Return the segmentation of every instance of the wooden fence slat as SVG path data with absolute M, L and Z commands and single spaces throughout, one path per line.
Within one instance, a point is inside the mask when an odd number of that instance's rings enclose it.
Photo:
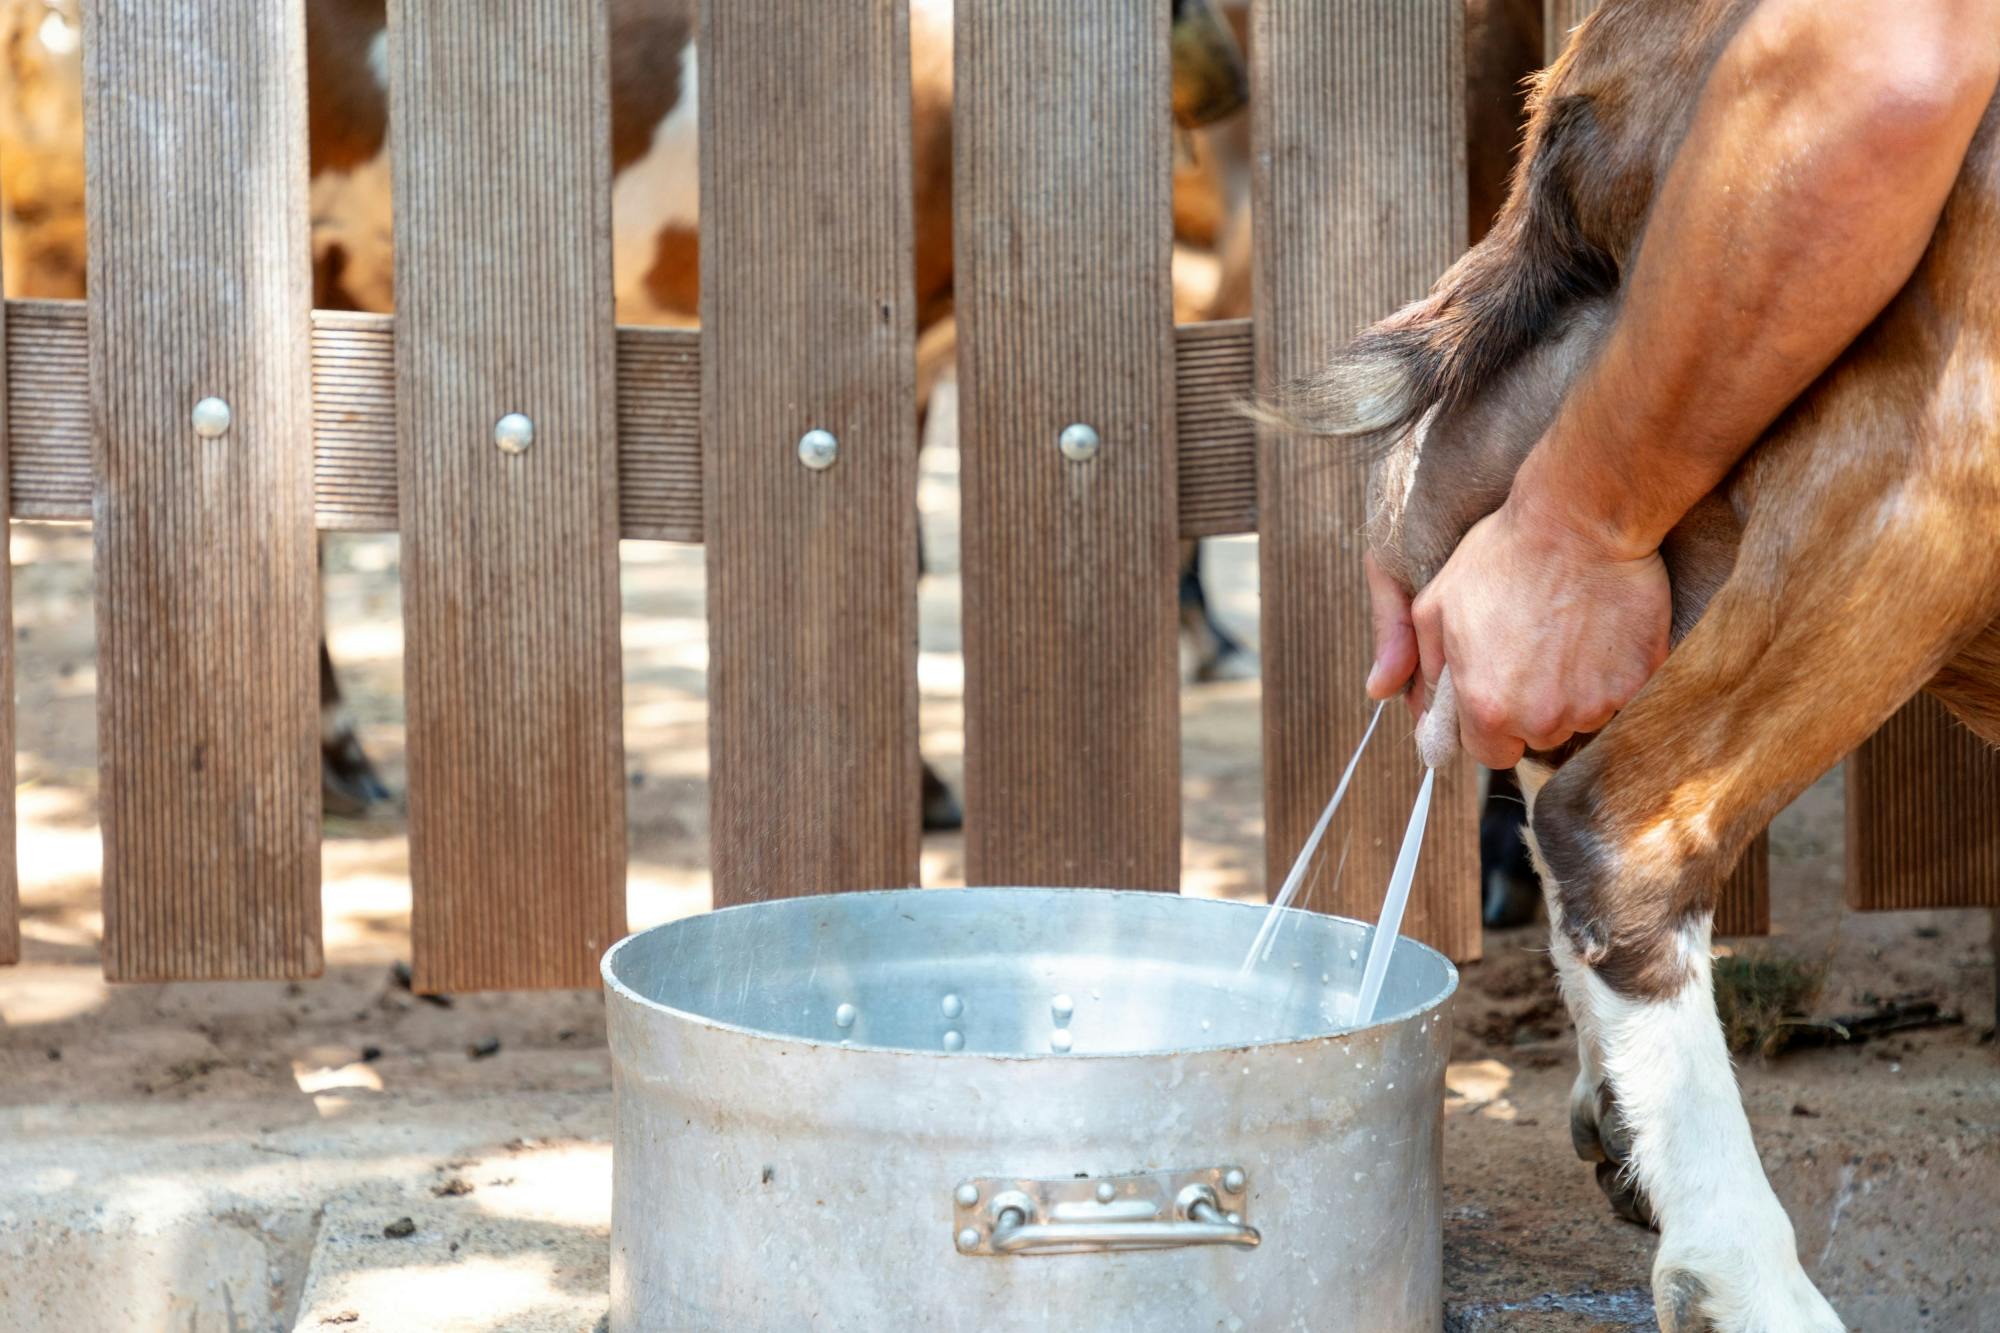
M 966 738 L 967 877 L 972 882 L 1176 888 L 1181 857 L 1174 368 L 1170 286 L 1169 7 L 1118 0 L 958 0 L 955 71 L 955 230 L 961 417 Z M 1095 428 L 1102 448 L 1090 461 L 1069 461 L 1057 439 L 1072 422 Z
M 1848 759 L 1846 781 L 1846 902 L 1857 911 L 1925 908 L 2000 907 L 2000 754 L 1958 723 L 1939 701 L 1919 694 Z
M 626 840 L 622 738 L 615 370 L 611 272 L 608 23 L 604 0 L 506 0 L 477 6 L 391 0 L 389 38 L 398 335 L 394 350 L 405 625 L 415 984 L 426 990 L 597 985 L 599 955 L 624 932 Z M 520 453 L 498 448 L 496 422 L 512 412 L 532 420 L 532 442 Z
M 393 531 L 397 528 L 393 322 L 390 316 L 322 310 L 313 315 L 315 471 L 318 527 L 330 531 Z M 618 433 L 621 537 L 700 543 L 702 531 L 699 332 L 674 328 L 622 327 L 618 331 Z M 16 335 L 5 350 L 14 465 L 11 486 L 15 518 L 81 522 L 90 519 L 92 479 L 85 309 L 79 301 L 11 300 L 4 304 Z M 1247 319 L 1182 325 L 1176 331 L 1181 536 L 1204 537 L 1254 531 L 1255 436 L 1238 407 L 1251 393 L 1251 341 Z
M 1593 12 L 1602 0 L 1544 0 L 1544 26 L 1545 60 L 1552 63 L 1566 44 L 1572 30 Z
M 307 150 L 302 6 L 238 0 L 189 7 L 146 0 L 99 0 L 84 7 L 90 397 L 96 442 L 95 539 L 105 972 L 114 980 L 304 976 L 320 970 L 318 718 L 314 648 L 319 626 L 311 489 Z M 198 436 L 191 414 L 210 395 L 228 403 L 229 426 L 218 438 Z
M 710 640 L 711 861 L 716 905 L 823 891 L 915 884 L 920 852 L 916 669 L 915 364 L 909 7 L 900 0 L 703 0 L 700 13 L 701 273 L 703 472 Z M 813 429 L 832 433 L 838 456 L 823 471 L 803 463 L 799 443 Z
M 4 757 L 6 782 L 0 792 L 0 965 L 18 962 L 20 951 L 18 872 L 15 820 L 16 762 L 14 715 L 14 664 L 15 642 L 12 620 L 11 558 L 0 558 L 0 757 Z M 6 407 L 6 357 L 7 329 L 4 308 L 0 308 L 0 535 L 9 531 L 9 417 Z
M 1269 384 L 1317 369 L 1357 330 L 1423 293 L 1463 247 L 1466 226 L 1462 0 L 1255 0 L 1252 9 L 1256 352 L 1258 383 Z M 1369 719 L 1361 688 L 1373 653 L 1362 570 L 1365 470 L 1323 445 L 1272 436 L 1260 441 L 1258 474 L 1268 882 L 1276 886 L 1317 818 Z M 1345 871 L 1333 887 L 1344 834 L 1329 836 L 1308 906 L 1373 919 L 1422 773 L 1403 718 L 1392 712 L 1353 783 L 1342 818 L 1353 829 Z M 1479 956 L 1477 783 L 1468 760 L 1441 775 L 1429 838 L 1403 930 L 1461 960 Z

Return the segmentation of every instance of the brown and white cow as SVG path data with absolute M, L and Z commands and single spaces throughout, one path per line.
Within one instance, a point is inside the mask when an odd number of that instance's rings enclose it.
M 617 317 L 623 323 L 693 325 L 699 309 L 699 180 L 697 140 L 700 64 L 694 37 L 695 0 L 610 0 L 614 275 Z M 393 235 L 389 185 L 386 0 L 311 0 L 307 7 L 315 304 L 324 308 L 388 311 L 393 306 Z M 921 419 L 924 400 L 952 352 L 952 6 L 949 0 L 911 0 L 912 168 Z M 1173 106 L 1177 123 L 1192 128 L 1234 115 L 1245 103 L 1245 72 L 1234 36 L 1203 0 L 1166 0 L 1172 7 Z M 1250 657 L 1208 612 L 1193 543 L 1183 553 L 1182 616 L 1204 680 L 1244 673 Z M 338 712 L 338 686 L 323 658 L 328 800 L 337 809 L 344 789 L 380 790 Z M 959 816 L 951 794 L 925 765 L 925 827 L 954 828 Z
M 1571 1124 L 1577 1147 L 1612 1186 L 1629 1185 L 1661 1227 L 1652 1283 L 1662 1327 L 1790 1332 L 1844 1327 L 1801 1270 L 1789 1221 L 1765 1179 L 1735 1084 L 1711 994 L 1710 929 L 1718 884 L 1767 820 L 1919 691 L 1928 689 L 1987 741 L 2000 737 L 2000 265 L 2000 104 L 1988 109 L 1922 262 L 1894 301 L 1764 435 L 1740 467 L 1668 537 L 1663 553 L 1673 585 L 1673 651 L 1645 689 L 1597 736 L 1523 762 L 1557 965 L 1581 1045 Z M 1329 369 L 1281 398 L 1281 410 L 1314 433 L 1361 441 L 1375 450 L 1369 540 L 1383 566 L 1412 594 L 1434 577 L 1472 524 L 1501 505 L 1517 468 L 1604 337 L 1658 186 L 1683 138 L 1708 69 L 1755 0 L 1612 0 L 1581 28 L 1538 88 L 1523 162 L 1495 230 L 1442 276 L 1430 296 L 1363 333 Z

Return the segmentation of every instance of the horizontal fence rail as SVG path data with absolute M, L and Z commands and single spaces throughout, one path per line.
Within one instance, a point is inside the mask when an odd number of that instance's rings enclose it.
M 397 531 L 394 316 L 317 309 L 312 316 L 313 422 L 317 524 L 322 531 L 385 532 Z M 82 301 L 7 300 L 6 389 L 14 519 L 83 522 L 93 517 L 86 308 Z M 617 332 L 617 429 L 622 538 L 702 542 L 701 333 L 690 329 L 621 326 Z M 1179 534 L 1189 539 L 1256 531 L 1254 432 L 1238 408 L 1251 397 L 1250 320 L 1185 324 L 1176 328 L 1178 450 L 1180 459 Z

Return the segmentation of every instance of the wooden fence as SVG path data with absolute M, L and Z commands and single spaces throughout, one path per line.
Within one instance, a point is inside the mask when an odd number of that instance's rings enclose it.
M 702 0 L 701 331 L 614 328 L 611 303 L 606 19 L 602 0 L 390 5 L 398 315 L 393 319 L 310 309 L 303 23 L 298 2 L 99 0 L 85 8 L 90 303 L 10 302 L 4 326 L 6 496 L 16 518 L 90 519 L 96 536 L 106 974 L 118 980 L 308 976 L 320 968 L 315 528 L 402 533 L 416 984 L 424 989 L 594 985 L 596 957 L 625 928 L 617 545 L 621 536 L 706 543 L 716 904 L 918 880 L 909 29 L 903 0 Z M 1313 367 L 1357 327 L 1422 292 L 1465 241 L 1462 0 L 1255 0 L 1252 22 L 1256 321 L 1175 327 L 1169 305 L 1168 5 L 1115 0 L 958 0 L 955 199 L 964 480 L 968 873 L 975 882 L 1177 887 L 1181 803 L 1175 629 L 1176 539 L 1259 532 L 1269 866 L 1286 866 L 1361 732 L 1368 626 L 1358 571 L 1362 478 L 1301 444 L 1257 435 L 1228 407 L 1258 384 Z M 1855 791 L 1897 790 L 1854 817 L 1861 904 L 2000 900 L 2000 864 L 1979 860 L 1979 880 L 1895 880 L 1911 829 L 1944 830 L 1950 793 L 1907 781 L 1948 749 L 1993 794 L 1995 767 L 1916 714 L 1857 758 Z M 1449 774 L 1407 928 L 1459 958 L 1478 955 L 1476 775 Z M 1352 866 L 1319 908 L 1371 915 L 1419 774 L 1412 746 L 1378 744 L 1355 785 Z M 1762 927 L 1762 848 L 1731 888 L 1727 926 Z M 0 959 L 18 948 L 11 857 L 0 885 Z M 804 466 L 797 444 L 811 430 L 834 437 L 833 466 Z M 1095 453 L 1058 448 L 1072 425 L 1095 432 Z

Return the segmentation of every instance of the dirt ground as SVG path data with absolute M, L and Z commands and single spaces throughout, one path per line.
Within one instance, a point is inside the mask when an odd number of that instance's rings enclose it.
M 379 1289 L 320 1271 L 338 1219 L 354 1212 L 373 1246 L 384 1210 L 473 1217 L 470 1196 L 490 1211 L 532 1173 L 520 1136 L 601 1178 L 609 1076 L 600 999 L 589 993 L 474 995 L 441 1007 L 398 989 L 389 969 L 408 954 L 407 844 L 399 815 L 329 825 L 324 851 L 327 976 L 305 984 L 106 986 L 99 975 L 99 849 L 95 807 L 91 580 L 86 530 L 23 526 L 13 529 L 25 961 L 0 973 L 0 1155 L 59 1154 L 62 1135 L 95 1124 L 107 1134 L 179 1133 L 193 1121 L 236 1127 L 250 1149 L 299 1156 L 286 1127 L 349 1113 L 392 1133 L 447 1106 L 476 1142 L 455 1159 L 416 1154 L 367 1162 L 375 1192 L 316 1213 L 318 1230 L 290 1237 L 298 1272 L 279 1275 L 269 1327 L 355 1314 L 354 1328 L 401 1328 Z M 1794 1217 L 1803 1258 L 1856 1328 L 1990 1329 L 2000 1280 L 2000 1059 L 1991 1043 L 1995 1003 L 1989 921 L 1983 912 L 1852 916 L 1838 911 L 1843 808 L 1837 772 L 1784 814 L 1773 829 L 1773 939 L 1735 944 L 1830 964 L 1820 1012 L 1852 1011 L 1869 995 L 1926 993 L 1966 1021 L 1864 1045 L 1747 1062 L 1741 1076 L 1767 1164 Z M 1574 1069 L 1572 1038 L 1535 928 L 1489 933 L 1486 960 L 1465 968 L 1447 1107 L 1447 1326 L 1455 1330 L 1652 1328 L 1645 1289 L 1652 1235 L 1613 1218 L 1568 1145 L 1564 1101 Z M 707 901 L 702 557 L 697 548 L 627 543 L 622 566 L 633 927 L 704 909 Z M 1188 687 L 1184 701 L 1187 892 L 1231 896 L 1262 895 L 1257 683 Z M 368 747 L 399 789 L 403 763 L 396 540 L 352 536 L 331 543 L 328 584 L 331 639 Z M 924 750 L 955 783 L 962 753 L 956 547 L 956 470 L 947 397 L 924 465 L 922 500 L 933 575 L 924 583 L 920 669 Z M 602 1306 L 603 1209 L 587 1201 L 567 1226 L 583 1249 L 548 1323 L 489 1322 L 478 1327 L 592 1327 Z M 1256 639 L 1255 543 L 1234 539 L 1211 548 L 1212 594 L 1230 625 Z M 925 883 L 962 882 L 961 840 L 936 836 L 924 848 Z M 442 1267 L 471 1261 L 455 1239 Z

